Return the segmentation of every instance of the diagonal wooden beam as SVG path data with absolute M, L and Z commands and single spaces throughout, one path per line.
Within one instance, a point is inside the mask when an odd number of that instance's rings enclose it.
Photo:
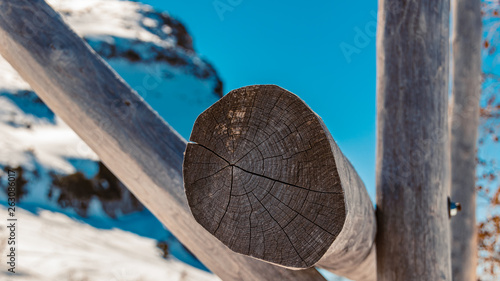
M 325 280 L 316 270 L 291 271 L 237 254 L 227 248 L 196 222 L 190 213 L 183 189 L 182 172 L 183 153 L 187 143 L 167 124 L 80 38 L 67 26 L 56 12 L 42 0 L 0 0 L 0 53 L 32 87 L 44 102 L 59 116 L 92 148 L 109 168 L 156 217 L 211 270 L 224 280 Z

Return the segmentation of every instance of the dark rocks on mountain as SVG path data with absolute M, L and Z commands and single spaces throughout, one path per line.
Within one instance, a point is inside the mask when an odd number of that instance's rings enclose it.
M 158 241 L 156 246 L 161 250 L 162 256 L 165 260 L 166 259 L 169 257 L 169 246 L 167 242 L 165 241 Z
M 182 58 L 179 54 L 175 53 L 163 52 L 162 53 L 158 53 L 156 57 L 153 59 L 156 61 L 163 61 L 169 63 L 170 65 L 177 66 L 183 66 L 188 65 L 189 62 L 188 62 L 186 58 Z
M 217 84 L 215 90 L 214 88 L 215 93 L 217 93 L 219 97 L 222 97 L 223 95 L 223 82 L 219 79 L 217 79 Z
M 136 52 L 132 50 L 129 50 L 124 53 L 124 57 L 129 60 L 133 62 L 136 62 L 141 60 L 141 56 Z
M 69 175 L 61 176 L 54 175 L 53 186 L 54 188 L 58 188 L 60 191 L 59 197 L 57 199 L 58 204 L 63 208 L 72 207 L 78 214 L 82 216 L 86 216 L 88 207 L 91 199 L 94 194 L 93 183 L 88 179 L 81 172 L 77 172 Z M 49 193 L 49 198 L 53 198 L 52 197 L 54 193 L 51 188 L 51 190 Z
M 157 28 L 153 28 L 143 25 L 144 28 L 157 35 L 163 39 L 167 39 L 165 32 L 161 31 L 164 26 L 169 26 L 172 30 L 171 34 L 168 34 L 168 36 L 173 36 L 176 40 L 176 45 L 188 51 L 194 52 L 193 41 L 185 26 L 179 21 L 171 17 L 166 13 L 160 13 L 156 11 L 145 11 L 143 15 L 152 19 L 156 19 L 160 24 Z
M 19 202 L 22 197 L 27 194 L 27 192 L 24 188 L 27 182 L 27 181 L 24 177 L 24 169 L 20 166 L 19 166 L 15 168 L 7 166 L 3 169 L 7 174 L 10 170 L 15 172 L 15 186 L 16 190 L 15 195 L 16 202 Z M 1 185 L 3 191 L 7 194 L 9 193 L 8 190 L 9 185 L 6 181 L 4 185 L 1 181 L 0 183 L 0 187 Z
M 120 214 L 124 214 L 142 210 L 143 207 L 133 194 L 131 194 L 125 186 L 99 161 L 99 171 L 95 177 L 91 178 L 87 178 L 83 173 L 79 172 L 67 175 L 62 175 L 52 174 L 53 179 L 51 188 L 49 194 L 49 198 L 56 196 L 57 203 L 63 208 L 71 208 L 75 210 L 77 214 L 84 217 L 88 216 L 88 210 L 92 199 L 95 198 L 101 203 L 102 208 L 107 215 L 114 218 Z

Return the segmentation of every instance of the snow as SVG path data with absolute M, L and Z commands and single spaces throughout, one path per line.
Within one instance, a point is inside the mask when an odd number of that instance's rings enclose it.
M 8 62 L 6 62 L 0 55 L 0 92 L 12 92 L 16 91 L 20 89 L 29 89 L 30 87 L 28 83 L 24 81 L 12 67 Z
M 147 64 L 135 64 L 131 62 L 123 60 L 114 60 L 109 62 L 112 67 L 154 108 L 171 126 L 185 138 L 189 137 L 191 131 L 197 116 L 217 100 L 214 96 L 208 94 L 213 86 L 211 81 L 200 81 L 200 79 L 182 71 L 182 70 L 169 67 L 163 64 L 155 63 Z
M 17 208 L 16 213 L 18 228 L 17 235 L 18 249 L 17 256 L 18 262 L 17 273 L 12 280 L 21 281 L 86 280 L 102 281 L 119 280 L 140 280 L 144 281 L 171 280 L 200 281 L 219 280 L 216 276 L 189 266 L 173 258 L 163 259 L 158 248 L 155 240 L 119 229 L 98 229 L 62 214 L 45 210 L 41 210 L 36 214 Z M 2 265 L 7 254 L 6 244 L 7 231 L 0 231 L 1 247 Z M 5 206 L 0 206 L 2 230 L 4 229 L 7 211 Z M 9 278 L 5 270 L 0 270 L 0 279 Z
M 47 2 L 56 10 L 66 16 L 65 19 L 70 26 L 72 26 L 79 35 L 83 36 L 91 34 L 95 36 L 106 37 L 110 37 L 114 36 L 123 38 L 136 39 L 141 41 L 162 43 L 162 40 L 157 36 L 145 30 L 141 25 L 142 16 L 138 11 L 142 8 L 140 4 L 133 2 L 110 0 L 48 0 Z
M 31 151 L 35 152 L 35 156 L 41 165 L 45 167 L 58 172 L 67 174 L 76 172 L 75 167 L 66 159 L 75 158 L 83 158 L 97 161 L 98 157 L 73 131 L 59 120 L 57 125 L 45 125 L 33 126 L 29 129 L 25 128 L 20 128 L 12 129 L 5 125 L 0 124 L 0 130 L 4 132 L 3 137 L 0 141 L 0 146 L 10 148 L 5 150 L 1 161 L 4 165 L 8 165 L 14 167 L 27 163 L 26 154 Z

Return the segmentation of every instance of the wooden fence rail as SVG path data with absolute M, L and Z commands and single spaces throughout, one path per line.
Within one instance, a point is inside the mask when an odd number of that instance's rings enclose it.
M 109 168 L 156 217 L 211 270 L 224 280 L 325 280 L 315 269 L 296 271 L 285 269 L 232 252 L 195 221 L 190 212 L 183 189 L 181 170 L 186 142 L 153 111 L 96 53 L 64 23 L 60 16 L 42 0 L 0 0 L 0 53 L 32 87 L 44 102 L 76 132 L 98 155 Z

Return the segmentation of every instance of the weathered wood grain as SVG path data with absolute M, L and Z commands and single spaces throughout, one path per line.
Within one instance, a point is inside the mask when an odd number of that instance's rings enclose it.
M 199 225 L 190 214 L 182 184 L 182 163 L 186 142 L 170 127 L 62 21 L 60 16 L 42 0 L 0 0 L 0 53 L 33 88 L 46 104 L 74 130 L 99 156 L 110 169 L 155 216 L 212 271 L 224 280 L 325 280 L 316 270 L 292 271 L 246 257 L 232 252 Z
M 350 163 L 343 155 L 320 118 L 297 96 L 277 86 L 271 85 L 256 85 L 233 90 L 200 115 L 196 121 L 190 139 L 193 143 L 188 143 L 184 161 L 184 184 L 189 205 L 196 220 L 206 229 L 231 249 L 239 253 L 293 269 L 302 269 L 317 265 L 354 280 L 375 280 L 376 274 L 374 243 L 376 228 L 374 209 L 363 183 Z
M 450 114 L 451 139 L 451 200 L 461 203 L 462 211 L 456 216 L 451 219 L 452 245 L 452 276 L 454 281 L 465 281 L 476 280 L 477 252 L 477 229 L 475 217 L 476 199 L 475 183 L 476 145 L 478 132 L 479 114 L 479 104 L 481 81 L 481 0 L 452 0 L 453 23 L 452 38 L 453 49 L 452 64 L 452 85 L 453 89 Z
M 377 264 L 379 281 L 394 280 L 414 281 L 419 280 L 451 280 L 450 243 L 450 232 L 447 201 L 449 179 L 447 173 L 448 128 L 447 123 L 448 96 L 449 30 L 449 0 L 423 0 L 419 1 L 379 0 L 377 51 L 377 169 L 376 173 L 377 195 Z

